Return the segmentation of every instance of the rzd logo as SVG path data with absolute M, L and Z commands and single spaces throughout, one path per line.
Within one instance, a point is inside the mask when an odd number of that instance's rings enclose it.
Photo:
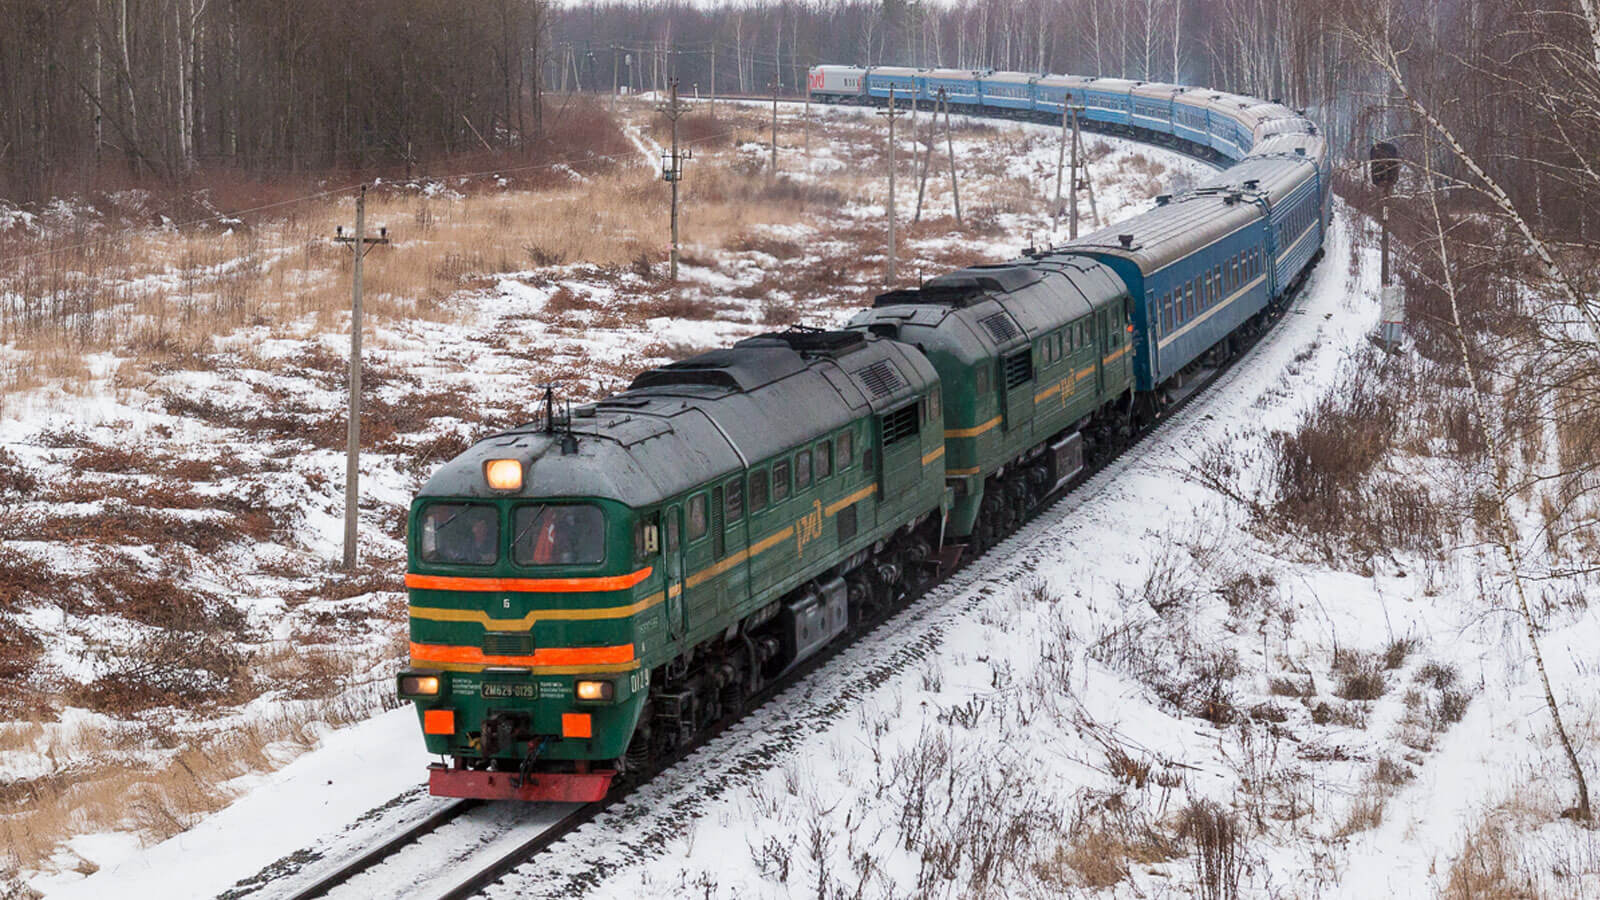
M 822 72 L 812 72 L 808 74 L 808 87 L 813 90 L 821 90 L 824 86 L 824 76 Z
M 823 536 L 823 513 L 820 501 L 815 499 L 812 512 L 796 520 L 795 524 L 797 545 L 797 555 L 803 556 L 804 547 L 809 543 Z

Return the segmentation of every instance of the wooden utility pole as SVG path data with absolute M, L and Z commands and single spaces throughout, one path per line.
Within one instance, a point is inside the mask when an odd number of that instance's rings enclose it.
M 1074 164 L 1083 173 L 1082 184 L 1088 195 L 1092 219 L 1096 229 L 1103 227 L 1101 219 L 1098 213 L 1096 198 L 1092 179 L 1087 176 L 1087 161 Z M 1074 158 L 1077 159 L 1082 149 L 1081 129 L 1077 126 L 1077 115 L 1075 111 L 1074 116 Z M 1074 210 L 1076 207 L 1076 197 L 1074 193 Z M 1074 190 L 1077 186 L 1075 181 Z
M 778 82 L 775 78 L 771 84 L 772 94 L 771 141 L 771 161 L 769 173 L 769 180 L 775 180 L 777 175 L 778 161 Z
M 808 162 L 808 169 L 811 154 L 810 139 L 810 115 L 809 111 L 811 91 L 808 78 L 808 85 L 804 96 L 803 117 L 804 151 L 805 158 Z
M 1078 192 L 1080 184 L 1081 158 L 1081 134 L 1078 114 L 1087 107 L 1073 106 L 1071 110 L 1072 146 L 1071 175 L 1072 183 L 1069 238 L 1075 240 L 1078 236 L 1079 229 Z M 1089 188 L 1092 209 L 1094 206 L 1092 184 Z M 1097 210 L 1095 212 L 1096 227 L 1099 227 Z
M 352 572 L 357 564 L 358 484 L 361 401 L 361 357 L 363 258 L 373 245 L 389 243 L 386 228 L 381 228 L 379 238 L 368 238 L 365 233 L 365 200 L 366 186 L 362 184 L 357 197 L 354 236 L 345 236 L 341 225 L 336 230 L 335 242 L 349 244 L 353 253 L 353 281 L 351 347 L 349 366 L 349 385 L 347 440 L 347 471 L 346 476 L 343 568 Z
M 956 160 L 953 151 L 953 135 L 949 105 L 949 102 L 944 89 L 940 87 L 939 98 L 944 109 L 950 177 L 955 216 L 958 224 L 963 224 L 960 210 Z
M 878 114 L 888 119 L 888 150 L 889 170 L 887 214 L 888 218 L 888 263 L 885 283 L 892 286 L 897 281 L 896 266 L 896 233 L 895 170 L 896 166 L 895 123 L 897 116 L 895 104 L 895 90 L 892 83 L 889 88 L 887 109 Z
M 670 280 L 673 284 L 677 283 L 680 244 L 679 239 L 679 184 L 682 174 L 682 163 L 689 155 L 687 151 L 680 153 L 678 120 L 684 110 L 678 99 L 678 79 L 674 78 L 669 81 L 670 103 L 656 107 L 672 124 L 672 148 L 669 155 L 663 155 L 663 179 L 671 184 L 671 225 Z
M 930 113 L 927 136 L 924 143 L 923 156 L 918 171 L 918 191 L 914 221 L 919 223 L 924 200 L 926 183 L 931 166 L 931 156 L 936 140 L 936 132 L 938 117 L 938 103 L 937 100 Z
M 1060 140 L 1058 144 L 1058 156 L 1055 177 L 1055 196 L 1052 208 L 1052 221 L 1051 238 L 1053 242 L 1059 225 L 1059 221 L 1062 204 L 1062 185 L 1065 148 L 1069 137 L 1068 124 L 1069 108 L 1064 102 L 1062 114 L 1062 126 Z M 1074 164 L 1073 175 L 1076 176 L 1076 146 L 1074 143 Z

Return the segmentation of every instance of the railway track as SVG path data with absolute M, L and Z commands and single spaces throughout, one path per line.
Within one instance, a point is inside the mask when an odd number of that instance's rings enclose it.
M 1163 452 L 1179 432 L 1166 426 L 1225 395 L 1213 390 L 1252 377 L 1262 366 L 1257 349 L 1300 300 L 1308 276 L 1261 335 L 1250 341 L 1230 362 L 1210 372 L 1156 423 L 1140 432 L 1114 456 L 1058 492 L 1018 530 L 917 597 L 911 597 L 755 698 L 743 713 L 718 724 L 691 745 L 599 803 L 581 805 L 457 802 L 410 821 L 379 845 L 348 856 L 306 882 L 292 876 L 315 868 L 307 864 L 286 876 L 254 878 L 222 896 L 234 900 L 289 882 L 301 882 L 290 892 L 259 895 L 302 900 L 323 897 L 423 897 L 450 900 L 503 893 L 495 885 L 509 875 L 517 875 L 516 896 L 569 896 L 595 886 L 612 870 L 670 842 L 702 806 L 849 712 L 877 686 L 934 652 L 954 623 L 1004 585 L 1031 573 L 1045 551 L 1038 545 L 1076 510 L 1107 493 L 1120 474 Z M 592 823 L 609 837 L 600 843 L 612 851 L 525 871 L 523 867 L 582 827 Z

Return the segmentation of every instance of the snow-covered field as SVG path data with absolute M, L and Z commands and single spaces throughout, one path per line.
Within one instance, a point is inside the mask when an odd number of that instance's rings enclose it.
M 1457 866 L 1512 833 L 1509 855 L 1538 896 L 1600 896 L 1600 841 L 1557 815 L 1572 794 L 1518 623 L 1497 600 L 1505 584 L 1494 554 L 1471 542 L 1426 559 L 1396 551 L 1358 568 L 1310 558 L 1282 536 L 1262 532 L 1246 502 L 1207 477 L 1223 460 L 1245 480 L 1259 476 L 1267 444 L 1358 366 L 1376 365 L 1367 343 L 1378 314 L 1372 237 L 1342 209 L 1324 261 L 1283 323 L 1202 398 L 970 571 L 983 576 L 934 593 L 725 736 L 539 858 L 503 895 L 629 897 L 1208 896 L 1203 865 L 1219 865 L 1247 897 L 1404 897 L 1446 894 Z M 687 247 L 689 294 L 720 305 L 715 318 L 628 315 L 660 294 L 646 279 L 577 265 L 503 274 L 491 288 L 456 298 L 466 313 L 455 322 L 385 322 L 375 344 L 376 396 L 399 409 L 445 393 L 502 411 L 531 406 L 534 386 L 554 371 L 571 372 L 577 395 L 614 387 L 669 348 L 723 343 L 771 326 L 772 290 L 740 291 L 838 258 L 827 244 L 882 217 L 868 197 L 781 229 L 752 229 L 744 249 Z M 161 403 L 176 394 L 244 410 L 263 392 L 294 394 L 309 409 L 337 412 L 338 379 L 306 355 L 338 353 L 336 333 L 292 341 L 246 332 L 227 343 L 241 363 L 204 374 L 177 369 L 132 386 L 101 385 L 77 398 L 8 405 L 4 446 L 42 479 L 71 480 L 75 455 L 47 438 L 72 428 L 102 447 L 133 446 L 199 458 L 240 456 L 213 492 L 234 495 L 252 485 L 300 511 L 261 548 L 193 561 L 184 581 L 248 609 L 250 622 L 276 640 L 354 607 L 390 604 L 389 618 L 353 616 L 346 640 L 370 648 L 360 671 L 376 697 L 392 664 L 400 601 L 391 587 L 286 603 L 314 569 L 262 576 L 272 557 L 337 555 L 338 447 L 292 445 L 292 456 L 250 451 L 226 425 Z M 237 777 L 238 800 L 179 835 L 141 849 L 136 830 L 95 829 L 72 840 L 30 884 L 51 898 L 212 896 L 301 848 L 358 843 L 410 804 L 424 764 L 409 710 L 392 710 L 338 730 L 312 725 L 311 750 L 275 772 Z M 1600 731 L 1600 624 L 1586 605 L 1567 599 L 1549 602 L 1544 653 L 1590 772 Z M 415 459 L 425 441 L 488 427 L 456 411 L 374 457 L 362 530 L 368 553 L 395 572 L 403 557 L 392 522 L 427 466 Z M 1162 165 L 1165 181 L 1202 167 L 1158 151 L 1109 142 L 1096 167 L 1102 213 L 1115 219 L 1155 192 L 1112 173 Z M 998 212 L 998 234 L 911 234 L 911 255 L 1003 258 L 1048 222 L 1038 213 Z M 60 771 L 90 756 L 59 734 L 106 718 L 75 709 L 0 753 L 11 777 Z M 61 673 L 91 679 L 94 629 L 61 607 L 38 602 L 27 614 L 49 639 L 46 661 Z M 1054 146 L 1044 139 L 962 186 L 964 202 L 990 184 L 1033 182 L 1054 166 Z M 790 297 L 810 324 L 835 322 L 871 292 Z M 87 565 L 71 540 L 6 541 L 5 549 L 37 555 L 66 571 Z M 814 135 L 813 179 L 865 151 L 860 144 Z M 732 758 L 747 747 L 773 748 L 756 775 L 730 775 Z M 968 140 L 1003 145 L 1049 130 L 1008 124 Z M 272 693 L 234 714 L 239 721 L 291 699 Z M 651 136 L 635 130 L 642 160 L 657 161 Z M 1214 839 L 1220 818 L 1240 829 L 1236 842 Z M 408 885 L 394 883 L 373 894 L 403 896 Z M 846 124 L 863 111 L 827 110 Z M 785 169 L 805 169 L 792 148 Z

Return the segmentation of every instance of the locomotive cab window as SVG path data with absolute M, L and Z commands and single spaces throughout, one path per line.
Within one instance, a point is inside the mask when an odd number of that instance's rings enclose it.
M 449 564 L 488 565 L 495 563 L 499 557 L 500 533 L 498 512 L 495 507 L 482 504 L 436 503 L 426 507 L 420 518 L 417 541 L 419 557 L 425 562 Z
M 743 479 L 736 478 L 728 482 L 725 487 L 725 521 L 730 524 L 742 518 L 743 512 Z
M 806 489 L 810 486 L 812 477 L 812 458 L 809 449 L 802 451 L 795 456 L 795 483 L 797 491 Z
M 590 504 L 567 504 L 557 505 L 537 504 L 518 506 L 513 513 L 513 533 L 512 550 L 513 560 L 519 565 L 597 564 L 605 559 L 605 516 L 598 507 Z
M 853 463 L 852 433 L 844 432 L 837 437 L 835 443 L 835 456 L 838 467 L 841 471 L 850 467 Z
M 814 464 L 816 477 L 819 481 L 829 476 L 832 471 L 832 447 L 829 442 L 824 441 L 815 445 L 814 452 Z

